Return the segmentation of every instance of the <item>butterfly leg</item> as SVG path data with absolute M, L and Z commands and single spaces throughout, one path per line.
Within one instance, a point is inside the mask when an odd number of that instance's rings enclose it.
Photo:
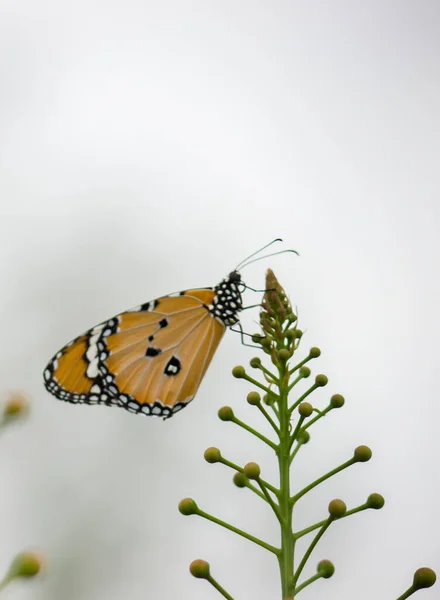
M 245 346 L 253 348 L 261 349 L 261 346 L 258 346 L 254 344 L 249 344 L 244 341 L 244 336 L 253 337 L 253 335 L 248 333 L 244 332 L 240 322 L 237 323 L 238 329 L 234 329 L 234 327 L 230 327 L 230 330 L 236 333 L 239 333 L 241 337 L 241 343 Z M 252 308 L 250 307 L 245 307 L 248 308 Z M 255 305 L 258 306 L 260 305 Z

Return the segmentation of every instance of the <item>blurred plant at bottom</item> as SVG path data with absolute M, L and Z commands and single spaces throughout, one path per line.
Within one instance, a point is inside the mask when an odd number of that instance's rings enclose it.
M 11 581 L 18 579 L 28 579 L 33 577 L 39 573 L 44 562 L 43 555 L 35 551 L 22 551 L 15 556 L 5 574 L 0 580 L 0 591 L 4 589 Z M 29 401 L 26 395 L 17 392 L 9 395 L 9 396 L 4 404 L 0 418 L 0 433 L 4 433 L 9 426 L 24 420 L 27 416 L 29 412 Z
M 296 386 L 311 376 L 311 370 L 307 364 L 321 355 L 319 348 L 312 347 L 307 356 L 295 364 L 291 364 L 304 333 L 297 327 L 297 318 L 285 293 L 272 271 L 267 270 L 266 289 L 261 306 L 260 321 L 262 334 L 253 335 L 252 340 L 271 362 L 271 368 L 266 367 L 259 357 L 252 358 L 249 365 L 261 375 L 258 379 L 249 375 L 243 366 L 236 366 L 232 372 L 234 377 L 248 382 L 258 389 L 247 394 L 247 403 L 258 410 L 270 426 L 274 436 L 269 438 L 237 417 L 230 406 L 220 408 L 218 415 L 222 421 L 230 422 L 256 437 L 274 453 L 278 461 L 279 481 L 275 486 L 262 477 L 260 466 L 253 461 L 241 467 L 225 457 L 218 448 L 211 447 L 206 450 L 204 456 L 209 464 L 219 463 L 235 471 L 233 482 L 238 488 L 246 488 L 266 502 L 271 509 L 280 526 L 280 545 L 275 546 L 202 510 L 192 498 L 185 498 L 178 504 L 182 515 L 197 515 L 249 540 L 274 556 L 279 564 L 282 600 L 290 600 L 315 581 L 332 577 L 335 569 L 331 561 L 326 559 L 319 561 L 314 575 L 306 579 L 302 578 L 303 570 L 324 533 L 337 521 L 368 509 L 382 509 L 385 500 L 379 493 L 372 493 L 360 505 L 348 508 L 342 499 L 330 500 L 325 518 L 303 529 L 295 531 L 293 525 L 294 508 L 298 501 L 322 483 L 352 465 L 369 461 L 373 453 L 368 446 L 360 445 L 346 461 L 292 494 L 291 487 L 292 462 L 303 446 L 309 442 L 311 427 L 332 411 L 343 407 L 345 400 L 341 394 L 332 394 L 326 407 L 319 409 L 310 402 L 310 396 L 316 390 L 327 385 L 328 377 L 318 373 L 310 386 L 291 401 L 291 395 Z M 190 571 L 194 577 L 207 580 L 225 599 L 235 600 L 211 575 L 210 565 L 201 558 L 191 562 Z M 412 585 L 396 600 L 404 600 L 416 591 L 433 585 L 437 576 L 430 568 L 420 568 L 415 573 Z M 303 555 L 297 558 L 295 551 L 296 541 L 310 534 L 311 540 Z

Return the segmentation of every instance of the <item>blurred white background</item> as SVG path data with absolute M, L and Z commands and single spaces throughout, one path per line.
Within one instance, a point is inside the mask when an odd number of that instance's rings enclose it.
M 439 336 L 440 5 L 434 0 L 276 2 L 93 0 L 72 2 L 0 0 L 0 205 L 2 356 L 0 371 L 1 391 L 23 390 L 32 396 L 32 414 L 26 423 L 3 433 L 0 442 L 0 569 L 5 570 L 12 555 L 24 547 L 39 546 L 48 555 L 47 575 L 28 584 L 13 584 L 3 595 L 10 600 L 188 598 L 208 600 L 220 597 L 207 583 L 190 577 L 187 564 L 200 557 L 210 561 L 213 574 L 236 599 L 280 598 L 277 564 L 271 555 L 197 517 L 181 517 L 176 508 L 181 497 L 193 496 L 202 508 L 276 544 L 279 536 L 275 520 L 263 502 L 231 484 L 231 471 L 204 463 L 203 450 L 212 444 L 237 463 L 259 460 L 266 478 L 276 480 L 275 458 L 251 437 L 215 417 L 220 405 L 230 404 L 239 416 L 258 426 L 261 418 L 244 400 L 250 386 L 229 376 L 231 367 L 248 361 L 254 352 L 241 346 L 239 336 L 227 333 L 193 404 L 167 423 L 101 407 L 77 407 L 59 402 L 43 390 L 41 371 L 56 350 L 85 329 L 121 310 L 181 288 L 214 285 L 249 253 L 279 235 L 302 256 L 284 255 L 252 265 L 242 273 L 250 286 L 263 287 L 265 268 L 272 266 L 299 311 L 304 356 L 314 344 L 323 350 L 312 371 L 329 375 L 329 385 L 314 395 L 315 404 L 324 406 L 332 393 L 343 393 L 347 404 L 312 429 L 312 441 L 300 452 L 293 474 L 297 488 L 348 459 L 357 444 L 370 444 L 374 457 L 324 484 L 298 505 L 297 529 L 324 518 L 329 500 L 338 496 L 354 507 L 375 490 L 387 498 L 384 510 L 365 512 L 335 525 L 315 551 L 305 574 L 309 577 L 322 557 L 335 561 L 336 574 L 309 587 L 300 598 L 352 599 L 395 598 L 410 585 L 415 568 L 429 566 L 440 571 L 438 342 Z M 254 331 L 257 311 L 243 317 L 244 329 Z M 425 600 L 439 596 L 435 587 L 422 593 Z M 245 302 L 254 304 L 260 298 L 248 292 Z

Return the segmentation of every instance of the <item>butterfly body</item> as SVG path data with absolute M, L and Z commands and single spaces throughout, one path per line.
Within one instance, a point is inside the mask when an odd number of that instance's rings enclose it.
M 240 312 L 243 308 L 241 292 L 243 285 L 239 271 L 233 271 L 215 287 L 188 290 L 145 303 L 101 323 L 69 343 L 54 356 L 44 371 L 44 380 L 46 389 L 59 399 L 73 403 L 102 404 L 122 407 L 132 412 L 169 418 L 188 404 L 194 397 L 226 329 L 238 322 Z

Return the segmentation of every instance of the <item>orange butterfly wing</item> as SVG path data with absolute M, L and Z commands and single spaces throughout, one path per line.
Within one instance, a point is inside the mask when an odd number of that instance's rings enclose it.
M 44 373 L 45 387 L 58 398 L 74 403 L 118 405 L 132 412 L 169 417 L 190 402 L 194 397 L 228 324 L 232 326 L 238 319 L 237 313 L 242 309 L 240 292 L 236 284 L 240 281 L 238 274 L 231 280 L 232 274 L 215 288 L 188 290 L 174 296 L 166 296 L 123 313 L 99 325 L 77 338 L 57 353 L 49 363 Z

